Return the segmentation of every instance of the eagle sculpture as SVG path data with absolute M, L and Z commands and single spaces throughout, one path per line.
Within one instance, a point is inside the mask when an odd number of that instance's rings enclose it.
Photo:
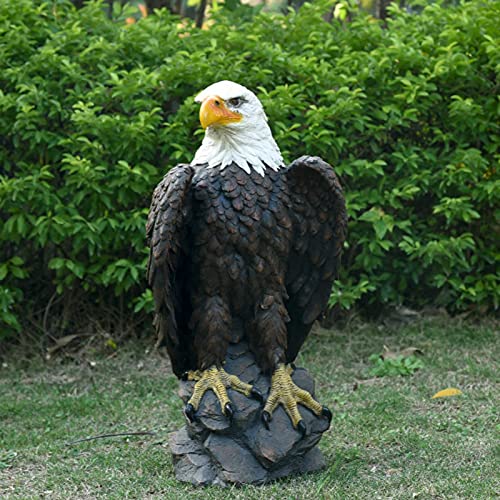
M 296 404 L 306 406 L 319 417 L 331 419 L 331 412 L 292 381 L 293 362 L 312 327 L 327 305 L 333 281 L 337 277 L 347 224 L 345 201 L 340 183 L 331 166 L 317 157 L 304 156 L 286 166 L 269 127 L 262 105 L 254 93 L 243 86 L 230 81 L 219 81 L 204 90 L 194 99 L 201 104 L 199 121 L 206 132 L 201 145 L 190 164 L 180 164 L 169 170 L 154 192 L 147 224 L 147 234 L 150 250 L 147 272 L 155 303 L 155 322 L 158 335 L 165 342 L 175 375 L 195 381 L 193 393 L 184 410 L 189 420 L 193 421 L 205 391 L 212 390 L 218 398 L 223 414 L 231 418 L 235 409 L 228 396 L 228 387 L 264 402 L 264 397 L 255 387 L 223 369 L 228 343 L 235 337 L 246 340 L 261 370 L 271 376 L 271 386 L 263 408 L 262 419 L 267 428 L 278 405 L 283 405 L 294 427 L 303 434 L 307 431 Z

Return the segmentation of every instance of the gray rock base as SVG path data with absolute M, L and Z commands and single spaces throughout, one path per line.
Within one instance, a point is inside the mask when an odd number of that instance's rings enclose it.
M 229 484 L 261 484 L 290 475 L 295 475 L 319 470 L 325 467 L 325 461 L 320 451 L 316 446 L 322 435 L 328 428 L 328 421 L 323 417 L 318 418 L 306 408 L 298 406 L 307 428 L 304 438 L 294 429 L 289 418 L 281 406 L 276 409 L 268 431 L 261 421 L 262 404 L 229 388 L 228 393 L 235 409 L 232 422 L 221 413 L 219 403 L 211 390 L 205 394 L 197 414 L 197 421 L 186 425 L 170 435 L 170 444 L 177 479 L 199 486 L 214 485 L 225 486 Z M 254 385 L 266 396 L 270 385 L 270 378 L 261 373 L 245 342 L 230 345 L 225 365 L 226 372 L 239 376 L 241 380 Z M 297 368 L 292 377 L 295 384 L 309 391 L 314 397 L 314 381 L 305 369 Z M 181 380 L 179 393 L 185 404 L 192 393 L 194 383 Z

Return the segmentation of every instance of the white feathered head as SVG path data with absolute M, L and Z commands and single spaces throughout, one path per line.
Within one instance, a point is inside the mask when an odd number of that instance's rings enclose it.
M 196 96 L 195 101 L 201 103 L 200 114 L 200 120 L 202 127 L 206 129 L 205 137 L 192 162 L 193 165 L 207 164 L 211 168 L 218 166 L 222 169 L 233 162 L 248 173 L 253 169 L 261 175 L 265 175 L 266 167 L 276 170 L 283 166 L 283 160 L 279 148 L 275 142 L 267 122 L 267 117 L 259 100 L 253 92 L 243 86 L 231 81 L 220 81 L 209 86 Z

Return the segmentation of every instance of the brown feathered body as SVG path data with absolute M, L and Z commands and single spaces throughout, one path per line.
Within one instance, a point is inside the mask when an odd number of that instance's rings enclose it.
M 180 165 L 169 171 L 155 191 L 148 221 L 147 231 L 151 250 L 148 268 L 148 279 L 154 295 L 156 310 L 156 324 L 160 338 L 166 343 L 174 371 L 179 376 L 189 369 L 205 369 L 213 365 L 222 366 L 228 344 L 245 338 L 263 371 L 272 372 L 280 362 L 293 362 L 313 323 L 326 308 L 333 281 L 337 275 L 346 229 L 345 202 L 339 182 L 331 167 L 319 158 L 303 157 L 277 172 L 268 168 L 264 177 L 252 170 L 250 175 L 234 164 L 222 169 L 215 167 Z

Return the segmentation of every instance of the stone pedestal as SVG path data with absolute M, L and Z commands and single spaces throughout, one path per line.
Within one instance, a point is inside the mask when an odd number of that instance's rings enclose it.
M 268 431 L 261 420 L 262 404 L 229 388 L 228 393 L 235 410 L 232 422 L 221 413 L 218 401 L 212 391 L 206 392 L 197 413 L 197 421 L 186 425 L 170 435 L 170 444 L 177 479 L 197 485 L 262 484 L 282 477 L 320 470 L 325 466 L 325 461 L 320 451 L 316 446 L 322 435 L 328 428 L 328 420 L 323 417 L 318 418 L 309 410 L 299 405 L 299 410 L 307 427 L 307 431 L 304 437 L 292 427 L 290 420 L 281 406 L 276 409 Z M 230 345 L 224 368 L 228 373 L 235 374 L 243 381 L 254 385 L 267 397 L 271 379 L 261 373 L 245 342 Z M 314 381 L 305 369 L 297 368 L 292 377 L 294 383 L 314 395 Z M 191 397 L 194 382 L 181 381 L 179 394 L 185 403 Z

